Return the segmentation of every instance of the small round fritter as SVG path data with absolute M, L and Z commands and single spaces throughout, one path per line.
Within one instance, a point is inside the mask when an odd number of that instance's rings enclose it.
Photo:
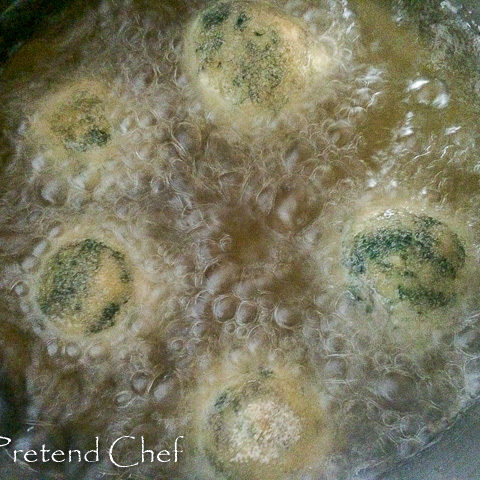
M 37 297 L 37 302 L 42 313 L 56 323 L 58 327 L 73 333 L 78 332 L 90 334 L 99 332 L 114 325 L 118 314 L 122 307 L 128 300 L 131 294 L 131 275 L 123 254 L 94 239 L 85 239 L 77 243 L 73 243 L 61 248 L 51 257 L 46 262 L 41 277 Z
M 68 150 L 78 152 L 84 152 L 96 147 L 102 147 L 108 143 L 111 137 L 111 127 L 105 116 L 105 107 L 103 101 L 97 95 L 85 90 L 80 90 L 72 92 L 72 97 L 62 103 L 56 108 L 49 121 L 51 130 L 60 140 L 64 147 Z
M 309 74 L 317 68 L 322 69 L 328 62 L 327 56 L 322 53 L 312 54 L 311 47 L 314 43 L 300 23 L 271 7 L 260 2 L 240 2 L 219 1 L 204 9 L 194 20 L 187 31 L 185 41 L 185 65 L 193 82 L 198 88 L 209 107 L 219 108 L 232 114 L 239 113 L 245 116 L 252 114 L 263 116 L 277 113 L 288 104 L 294 102 L 305 89 L 310 79 Z
M 228 386 L 219 392 L 213 399 L 213 403 L 208 407 L 204 421 L 204 430 L 201 434 L 201 441 L 207 457 L 214 470 L 223 477 L 228 479 L 247 478 L 254 480 L 283 478 L 283 475 L 298 473 L 302 468 L 302 460 L 307 461 L 312 444 L 321 449 L 315 451 L 316 459 L 324 458 L 329 452 L 330 436 L 323 414 L 301 390 L 284 379 L 276 377 L 273 371 L 264 368 L 256 375 L 244 382 Z
M 413 214 L 405 211 L 388 211 L 369 220 L 363 229 L 354 235 L 347 253 L 346 264 L 351 275 L 369 284 L 383 297 L 392 303 L 407 302 L 417 310 L 430 309 L 447 306 L 456 296 L 456 280 L 466 261 L 466 251 L 460 237 L 441 221 L 430 216 Z

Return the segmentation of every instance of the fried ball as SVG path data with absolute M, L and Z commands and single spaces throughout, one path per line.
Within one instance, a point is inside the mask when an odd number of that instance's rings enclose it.
M 131 294 L 131 275 L 123 254 L 94 239 L 88 238 L 75 243 L 69 244 L 61 248 L 45 262 L 41 276 L 37 296 L 37 302 L 41 312 L 45 315 L 59 327 L 70 332 L 80 332 L 88 334 L 97 333 L 114 325 L 119 312 L 124 304 L 128 301 Z
M 466 251 L 461 239 L 444 223 L 437 219 L 427 215 L 418 215 L 404 211 L 389 210 L 369 220 L 365 228 L 355 235 L 347 254 L 346 264 L 352 276 L 374 287 L 377 293 L 392 303 L 407 302 L 417 310 L 433 309 L 446 306 L 452 302 L 456 295 L 456 280 L 466 261 Z
M 262 369 L 258 374 L 241 383 L 232 384 L 219 391 L 212 399 L 206 411 L 201 439 L 205 453 L 214 470 L 223 477 L 228 479 L 245 478 L 262 480 L 283 478 L 284 475 L 297 473 L 302 470 L 302 463 L 309 455 L 311 445 L 315 445 L 316 461 L 329 453 L 330 435 L 326 425 L 323 411 L 291 380 L 277 377 L 272 370 Z
M 79 152 L 84 152 L 96 147 L 101 147 L 107 144 L 111 137 L 111 128 L 105 116 L 105 107 L 100 97 L 85 90 L 81 90 L 73 93 L 73 96 L 64 103 L 60 104 L 49 121 L 51 130 L 60 140 L 67 150 Z
M 36 144 L 42 144 L 52 149 L 57 157 L 65 159 L 70 156 L 77 158 L 94 153 L 109 145 L 114 135 L 114 127 L 110 120 L 112 107 L 111 100 L 107 100 L 109 94 L 107 86 L 102 83 L 87 79 L 83 79 L 65 85 L 57 91 L 46 96 L 45 100 L 39 104 L 37 113 L 32 119 L 30 140 Z
M 329 62 L 328 57 L 321 49 L 313 52 L 314 43 L 300 23 L 264 3 L 243 1 L 235 2 L 224 2 L 217 2 L 203 10 L 190 25 L 186 33 L 185 44 L 185 64 L 189 75 L 198 88 L 209 107 L 226 111 L 234 115 L 238 113 L 246 119 L 250 115 L 263 117 L 275 115 L 288 105 L 294 103 L 310 81 L 309 74 L 317 70 L 326 69 Z

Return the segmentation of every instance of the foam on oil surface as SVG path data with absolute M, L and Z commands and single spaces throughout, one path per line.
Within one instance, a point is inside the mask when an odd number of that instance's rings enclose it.
M 14 327 L 33 334 L 31 364 L 25 367 L 30 393 L 29 419 L 36 427 L 17 439 L 34 447 L 68 428 L 77 447 L 88 445 L 97 432 L 105 432 L 105 443 L 130 431 L 158 446 L 187 431 L 192 446 L 202 442 L 203 415 L 227 382 L 235 391 L 238 369 L 251 379 L 266 366 L 290 382 L 313 384 L 315 405 L 328 426 L 323 455 L 308 457 L 309 474 L 292 468 L 292 478 L 348 479 L 370 465 L 388 464 L 423 448 L 479 393 L 478 270 L 479 248 L 477 128 L 473 111 L 453 71 L 440 76 L 436 56 L 389 13 L 370 2 L 275 1 L 275 8 L 307 31 L 336 61 L 336 68 L 300 110 L 284 109 L 250 131 L 231 125 L 203 100 L 183 65 L 186 24 L 206 8 L 205 2 L 121 2 L 90 7 L 81 2 L 65 13 L 59 26 L 22 46 L 3 70 L 2 106 L 4 174 L 1 181 L 2 307 Z M 444 288 L 456 298 L 432 312 L 424 304 L 420 313 L 407 302 L 392 305 L 384 300 L 398 285 L 375 289 L 375 281 L 360 282 L 368 301 L 356 295 L 345 252 L 353 236 L 379 214 L 397 209 L 438 221 L 462 242 L 466 255 L 457 277 Z M 34 293 L 41 266 L 63 246 L 92 238 L 124 254 L 132 271 L 132 293 L 119 312 L 119 324 L 93 335 L 69 335 L 41 317 Z M 293 405 L 301 400 L 288 388 L 288 401 L 261 395 L 245 405 L 240 419 L 251 423 L 262 417 L 266 433 L 274 430 L 268 411 L 274 401 L 293 427 L 286 441 L 296 446 L 305 431 Z M 177 472 L 145 464 L 138 468 L 138 475 L 200 476 L 207 471 L 228 479 L 225 457 L 219 470 L 201 447 Z M 230 445 L 239 447 L 232 458 L 254 460 L 242 429 L 229 430 Z M 281 455 L 275 443 L 259 446 L 270 455 Z M 81 122 L 75 128 L 63 122 L 65 113 Z M 136 461 L 136 452 L 125 449 L 123 459 Z M 94 472 L 85 470 L 77 475 L 90 479 Z M 430 234 L 427 241 L 435 243 L 442 235 Z M 111 473 L 108 462 L 100 467 Z

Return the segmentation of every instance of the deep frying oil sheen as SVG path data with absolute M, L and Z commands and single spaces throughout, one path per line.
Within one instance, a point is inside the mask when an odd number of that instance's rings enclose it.
M 344 480 L 369 477 L 369 468 L 383 470 L 430 444 L 479 393 L 479 216 L 477 100 L 467 55 L 452 56 L 443 29 L 432 29 L 434 39 L 420 35 L 411 16 L 414 5 L 370 0 L 180 1 L 74 2 L 50 27 L 19 47 L 3 67 L 0 105 L 2 168 L 0 214 L 0 280 L 1 342 L 8 379 L 25 403 L 25 429 L 15 433 L 12 445 L 39 450 L 44 443 L 85 451 L 98 436 L 107 446 L 123 435 L 141 438 L 156 451 L 183 436 L 181 462 L 143 462 L 128 469 L 133 478 L 229 480 L 233 479 Z M 36 464 L 33 468 L 50 473 L 68 472 L 83 480 L 105 473 L 123 479 L 126 470 L 112 464 L 104 451 L 97 463 L 68 465 Z M 115 452 L 120 464 L 133 466 L 139 454 L 132 442 L 121 442 Z M 450 15 L 452 4 L 442 1 L 438 15 Z

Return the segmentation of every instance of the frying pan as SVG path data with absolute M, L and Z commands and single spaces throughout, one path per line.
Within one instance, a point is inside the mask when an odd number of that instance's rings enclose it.
M 480 403 L 476 403 L 466 412 L 459 417 L 453 426 L 439 437 L 434 444 L 395 467 L 384 475 L 372 470 L 359 473 L 358 480 L 480 480 Z M 432 25 L 442 25 L 455 43 L 456 49 L 454 54 L 456 59 L 468 64 L 467 77 L 461 79 L 467 89 L 478 95 L 479 90 L 476 75 L 480 74 L 480 58 L 472 48 L 474 38 L 480 41 L 480 0 L 452 0 L 448 1 L 436 0 L 389 0 L 385 0 L 391 9 L 397 3 L 401 3 L 409 12 L 414 25 L 420 35 L 427 41 L 432 41 Z M 17 46 L 50 23 L 55 22 L 55 16 L 72 0 L 0 0 L 0 66 L 9 56 L 14 55 Z M 14 433 L 22 424 L 22 414 L 21 396 L 4 378 L 4 372 L 0 362 L 0 431 L 4 434 Z M 51 477 L 41 476 L 12 464 L 6 457 L 6 452 L 0 452 L 0 478 L 12 478 L 30 480 L 46 480 Z M 75 478 L 75 474 L 67 474 L 65 478 Z

